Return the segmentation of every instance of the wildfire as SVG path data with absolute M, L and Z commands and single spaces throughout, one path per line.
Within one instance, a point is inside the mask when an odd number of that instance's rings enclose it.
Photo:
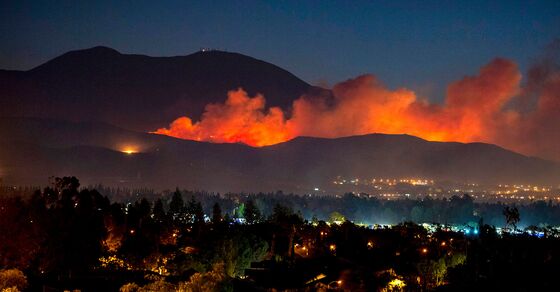
M 179 138 L 201 141 L 234 143 L 238 142 L 247 144 L 253 146 L 263 146 L 275 144 L 291 139 L 295 136 L 289 133 L 286 128 L 286 121 L 283 111 L 279 108 L 273 107 L 265 111 L 265 99 L 262 95 L 258 95 L 252 98 L 248 96 L 246 92 L 239 88 L 238 90 L 229 92 L 225 104 L 211 104 L 207 105 L 201 121 L 193 124 L 192 120 L 188 117 L 183 117 L 179 118 L 172 123 L 168 129 L 159 129 L 154 133 L 167 135 Z
M 138 148 L 131 146 L 126 146 L 128 147 L 124 147 L 121 151 L 121 152 L 126 154 L 129 155 L 135 154 L 139 152 Z
M 290 118 L 278 107 L 267 108 L 265 98 L 261 95 L 251 97 L 241 89 L 230 91 L 225 103 L 208 104 L 200 121 L 194 122 L 188 117 L 179 117 L 167 128 L 158 129 L 154 133 L 185 139 L 223 143 L 243 143 L 253 146 L 264 146 L 283 142 L 298 136 L 309 136 L 329 138 L 372 133 L 409 134 L 433 141 L 484 142 L 497 144 L 524 153 L 559 159 L 560 137 L 560 71 L 549 70 L 540 74 L 539 82 L 527 82 L 533 85 L 522 87 L 521 82 L 522 77 L 515 62 L 504 59 L 495 59 L 480 69 L 478 75 L 465 77 L 448 86 L 445 101 L 440 104 L 432 103 L 417 96 L 413 91 L 401 88 L 395 90 L 387 89 L 374 75 L 365 75 L 334 85 L 332 100 L 324 97 L 302 96 L 293 102 Z M 536 95 L 535 108 L 520 108 L 511 105 L 525 98 Z M 535 130 L 543 125 L 547 127 L 545 134 Z

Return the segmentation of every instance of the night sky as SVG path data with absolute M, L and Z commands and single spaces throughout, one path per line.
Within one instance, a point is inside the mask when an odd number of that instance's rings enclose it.
M 497 56 L 513 59 L 525 70 L 548 43 L 560 36 L 560 1 L 494 1 L 490 3 L 466 1 L 467 5 L 437 1 L 404 2 L 396 4 L 391 1 L 377 1 L 370 3 L 359 1 L 146 1 L 55 1 L 2 1 L 0 8 L 0 68 L 27 70 L 67 51 L 101 45 L 112 47 L 124 53 L 135 53 L 156 56 L 186 55 L 205 47 L 243 53 L 281 66 L 308 82 L 321 85 L 329 85 L 365 73 L 377 74 L 389 87 L 405 86 L 433 99 L 438 99 L 444 95 L 444 86 L 451 81 L 476 72 L 479 67 Z

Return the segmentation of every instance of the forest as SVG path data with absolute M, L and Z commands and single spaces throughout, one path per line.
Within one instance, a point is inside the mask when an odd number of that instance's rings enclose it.
M 550 224 L 558 223 L 557 206 L 545 201 L 521 206 L 505 206 L 501 204 L 478 204 L 467 195 L 438 200 L 421 200 L 383 201 L 349 193 L 340 197 L 317 197 L 278 193 L 270 194 L 217 194 L 179 190 L 157 193 L 146 190 L 124 190 L 101 187 L 82 187 L 76 177 L 53 178 L 50 186 L 43 188 L 2 188 L 0 199 L 0 291 L 36 290 L 125 291 L 338 291 L 402 291 L 506 289 L 551 289 L 557 286 L 553 273 L 560 269 L 558 232 Z M 477 230 L 476 235 L 453 231 L 446 227 L 445 223 L 468 225 Z M 498 234 L 493 223 L 519 232 Z M 420 222 L 441 222 L 435 230 L 426 230 Z M 538 237 L 529 232 L 534 229 L 543 230 L 544 236 Z

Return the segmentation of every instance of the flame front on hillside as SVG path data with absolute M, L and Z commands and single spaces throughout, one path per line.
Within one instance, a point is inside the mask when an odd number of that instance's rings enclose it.
M 413 91 L 403 88 L 393 90 L 386 88 L 374 75 L 365 75 L 334 85 L 333 98 L 309 96 L 303 96 L 293 102 L 289 117 L 283 110 L 277 107 L 266 108 L 263 95 L 251 97 L 241 89 L 230 91 L 226 103 L 208 104 L 200 121 L 194 122 L 188 117 L 179 117 L 167 128 L 158 129 L 154 133 L 185 139 L 214 142 L 243 143 L 253 146 L 264 146 L 283 142 L 298 136 L 309 136 L 330 138 L 371 133 L 408 134 L 434 141 L 485 142 L 497 144 L 522 153 L 553 159 L 560 159 L 560 100 L 560 70 L 548 61 L 530 70 L 526 84 L 521 84 L 522 76 L 514 62 L 498 58 L 483 66 L 477 76 L 468 76 L 448 86 L 445 101 L 441 104 L 431 103 L 427 100 L 419 97 Z M 535 131 L 544 127 L 547 131 Z M 534 106 L 520 106 L 529 104 Z

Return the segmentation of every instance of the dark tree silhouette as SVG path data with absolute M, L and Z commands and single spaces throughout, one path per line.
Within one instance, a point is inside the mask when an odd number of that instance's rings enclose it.
M 152 212 L 155 220 L 159 222 L 163 222 L 166 221 L 166 214 L 164 208 L 163 203 L 161 199 L 157 199 L 154 204 L 153 210 Z
M 204 223 L 204 213 L 202 205 L 199 201 L 198 203 L 193 195 L 188 203 L 187 208 L 186 214 L 187 213 L 188 222 L 190 223 L 194 223 L 199 224 Z
M 246 204 L 245 207 L 245 212 L 244 216 L 248 224 L 252 224 L 257 223 L 260 219 L 261 221 L 261 213 L 260 211 L 253 201 L 249 199 Z
M 506 206 L 503 211 L 503 215 L 505 216 L 506 224 L 508 227 L 509 225 L 513 226 L 514 230 L 517 230 L 517 225 L 520 220 L 520 216 L 519 211 L 517 207 L 512 207 Z
M 178 188 L 177 188 L 175 192 L 173 194 L 169 207 L 169 215 L 176 221 L 180 221 L 183 219 L 181 215 L 183 213 L 184 207 L 184 203 L 181 192 L 180 192 Z
M 43 245 L 40 260 L 40 265 L 57 272 L 72 277 L 75 272 L 83 272 L 94 267 L 103 251 L 102 241 L 106 236 L 107 231 L 104 222 L 104 213 L 109 211 L 109 200 L 94 190 L 85 189 L 78 192 L 79 182 L 75 177 L 54 178 L 53 188 L 46 188 L 43 193 L 46 202 L 56 199 L 48 210 L 48 216 L 39 222 L 49 235 Z
M 221 223 L 223 220 L 221 207 L 217 201 L 213 206 L 213 207 L 212 223 L 217 224 Z

